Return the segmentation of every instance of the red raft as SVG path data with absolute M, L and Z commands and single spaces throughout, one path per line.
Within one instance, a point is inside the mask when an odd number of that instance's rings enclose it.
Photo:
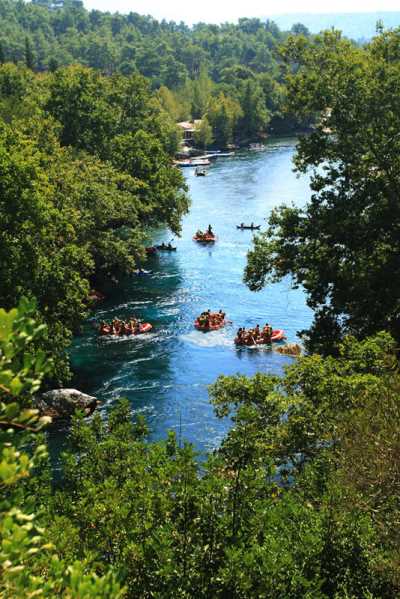
M 117 334 L 112 333 L 112 327 L 109 325 L 99 330 L 100 335 L 107 336 L 124 336 L 128 335 L 137 336 L 137 335 L 147 333 L 151 331 L 153 327 L 150 323 L 143 323 L 139 325 L 139 330 L 136 332 L 129 331 L 124 330 Z
M 224 320 L 217 324 L 201 325 L 198 319 L 196 319 L 194 323 L 195 328 L 198 330 L 205 332 L 216 330 L 220 330 L 219 329 L 224 327 L 226 323 L 225 320 Z
M 271 342 L 279 342 L 285 339 L 285 334 L 283 329 L 277 329 L 272 331 L 271 340 Z M 253 347 L 254 345 L 255 344 L 251 343 L 238 342 L 236 337 L 235 342 L 235 344 L 241 346 L 249 346 Z M 262 341 L 256 343 L 256 345 L 266 345 L 266 343 Z
M 198 235 L 199 234 L 194 235 L 192 239 L 197 242 L 200 243 L 214 243 L 217 239 L 216 235 L 212 234 L 204 233 L 206 234 Z

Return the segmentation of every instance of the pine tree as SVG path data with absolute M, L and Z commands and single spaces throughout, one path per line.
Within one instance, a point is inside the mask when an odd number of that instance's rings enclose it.
M 34 70 L 34 56 L 30 42 L 28 38 L 29 37 L 25 37 L 25 63 L 28 69 Z

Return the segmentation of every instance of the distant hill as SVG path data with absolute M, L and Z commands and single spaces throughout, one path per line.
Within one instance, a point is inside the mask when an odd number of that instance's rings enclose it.
M 279 15 L 274 15 L 269 18 L 275 22 L 282 30 L 290 30 L 293 24 L 298 23 L 302 23 L 313 33 L 317 33 L 322 30 L 334 27 L 342 31 L 348 37 L 355 40 L 367 40 L 372 38 L 376 31 L 376 24 L 380 19 L 386 28 L 392 28 L 400 26 L 400 11 L 398 12 L 382 12 L 354 13 L 322 14 L 298 13 Z

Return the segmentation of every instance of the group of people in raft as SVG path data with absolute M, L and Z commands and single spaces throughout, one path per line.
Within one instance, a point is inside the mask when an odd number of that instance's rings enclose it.
M 152 329 L 152 325 L 148 323 L 142 323 L 139 319 L 132 317 L 127 321 L 122 321 L 118 319 L 114 319 L 111 323 L 101 322 L 99 331 L 101 335 L 135 335 L 147 332 Z M 250 346 L 260 344 L 271 344 L 273 340 L 273 330 L 272 326 L 266 323 L 262 330 L 258 323 L 254 329 L 239 328 L 236 335 L 235 340 L 235 345 L 245 345 Z M 219 312 L 212 312 L 209 310 L 201 313 L 194 323 L 196 328 L 203 331 L 216 330 L 226 325 L 225 314 L 220 308 Z M 204 234 L 201 230 L 196 231 L 195 239 L 200 240 L 209 240 L 215 237 L 210 224 Z M 172 249 L 171 243 L 166 246 L 162 244 L 161 249 Z
M 215 239 L 215 235 L 212 229 L 211 223 L 210 225 L 209 223 L 207 230 L 204 232 L 198 229 L 193 239 L 199 241 L 214 241 Z
M 262 329 L 260 327 L 258 323 L 255 328 L 246 330 L 244 327 L 240 327 L 237 332 L 235 339 L 235 345 L 246 345 L 251 346 L 259 344 L 266 344 L 268 345 L 272 343 L 273 327 L 267 323 Z
M 201 330 L 207 331 L 208 330 L 215 330 L 220 328 L 225 325 L 225 313 L 221 310 L 218 312 L 212 312 L 209 310 L 201 313 L 199 317 L 195 320 L 195 327 Z
M 127 321 L 123 321 L 116 318 L 110 323 L 101 322 L 99 331 L 101 335 L 113 335 L 117 336 L 126 335 L 135 335 L 150 331 L 153 326 L 148 323 L 142 323 L 138 318 L 132 317 Z

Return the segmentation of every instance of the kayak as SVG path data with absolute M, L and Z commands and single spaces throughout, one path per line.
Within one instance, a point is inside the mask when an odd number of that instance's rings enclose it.
M 280 329 L 277 329 L 272 331 L 271 340 L 271 342 L 277 342 L 281 341 L 285 339 L 285 335 L 284 330 Z M 236 337 L 235 340 L 235 344 L 241 346 L 248 346 L 253 347 L 256 345 L 252 344 L 249 344 L 241 342 L 239 342 Z M 258 345 L 268 345 L 264 342 L 259 342 L 255 344 Z
M 143 323 L 139 325 L 139 331 L 137 332 L 132 333 L 132 332 L 127 333 L 125 332 L 118 335 L 113 334 L 111 331 L 111 327 L 108 327 L 109 333 L 105 330 L 101 330 L 99 331 L 100 335 L 105 336 L 131 336 L 129 335 L 137 336 L 137 335 L 146 333 L 151 331 L 153 327 L 150 323 Z
M 133 274 L 137 276 L 144 276 L 152 274 L 152 272 L 153 271 L 149 270 L 138 269 L 133 271 Z
M 155 246 L 157 250 L 161 251 L 165 251 L 170 252 L 175 251 L 178 249 L 175 247 L 171 246 L 171 247 L 159 245 Z
M 254 226 L 248 225 L 237 225 L 236 228 L 240 230 L 259 230 L 261 226 L 262 225 L 256 225 L 258 226 L 252 225 Z
M 197 318 L 194 323 L 195 328 L 198 330 L 205 332 L 216 330 L 217 330 L 224 327 L 226 323 L 225 320 L 218 324 L 211 325 L 207 327 L 203 325 L 200 325 L 199 321 Z
M 206 234 L 200 237 L 196 235 L 193 236 L 193 240 L 200 243 L 214 243 L 216 240 L 217 239 L 215 235 L 212 235 Z

